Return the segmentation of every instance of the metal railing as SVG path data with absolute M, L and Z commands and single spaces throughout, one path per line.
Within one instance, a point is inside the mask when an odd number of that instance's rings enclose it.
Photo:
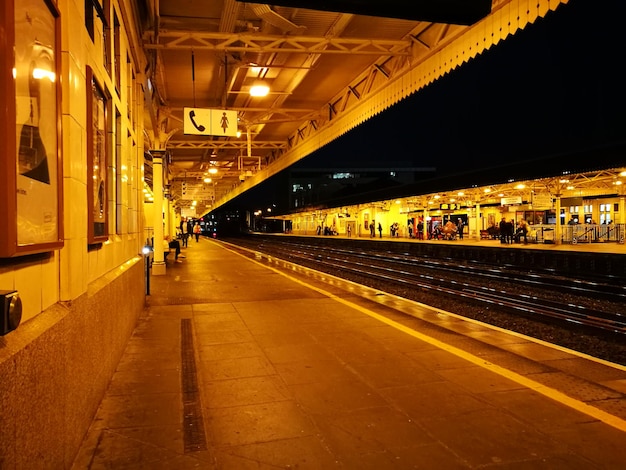
M 582 243 L 598 243 L 611 242 L 624 244 L 625 224 L 577 224 L 575 225 L 561 225 L 561 243 L 569 243 L 573 244 Z M 555 230 L 556 226 L 552 223 L 529 226 L 529 238 L 538 243 L 555 243 Z

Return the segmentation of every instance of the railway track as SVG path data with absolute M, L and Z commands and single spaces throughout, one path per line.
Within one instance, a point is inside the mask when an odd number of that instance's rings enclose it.
M 321 271 L 352 280 L 396 294 L 402 293 L 424 303 L 423 298 L 434 299 L 447 298 L 457 304 L 473 305 L 475 308 L 552 324 L 571 331 L 619 336 L 622 340 L 626 334 L 626 287 L 617 283 L 603 283 L 596 280 L 573 279 L 538 270 L 523 272 L 510 266 L 496 267 L 478 263 L 447 259 L 417 259 L 407 254 L 390 253 L 384 251 L 366 252 L 342 243 L 335 247 L 323 246 L 298 240 L 256 237 L 234 239 L 229 242 Z

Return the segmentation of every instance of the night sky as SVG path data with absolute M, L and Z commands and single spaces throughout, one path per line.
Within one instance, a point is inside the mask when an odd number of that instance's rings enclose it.
M 589 0 L 571 0 L 568 4 L 501 42 L 473 60 L 304 159 L 291 168 L 352 168 L 377 166 L 436 167 L 436 172 L 420 175 L 418 184 L 400 188 L 388 198 L 414 194 L 419 190 L 437 191 L 502 182 L 510 178 L 521 179 L 556 175 L 564 171 L 584 171 L 626 165 L 626 78 L 623 73 L 626 41 L 623 25 L 626 9 L 624 0 L 596 2 Z M 244 207 L 250 195 L 256 203 L 262 197 L 280 201 L 289 190 L 287 170 L 236 202 Z M 384 199 L 384 193 L 367 195 L 378 199 Z

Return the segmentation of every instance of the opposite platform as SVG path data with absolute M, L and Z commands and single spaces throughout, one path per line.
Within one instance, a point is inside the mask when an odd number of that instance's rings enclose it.
M 215 241 L 203 239 L 189 243 L 182 263 L 169 264 L 166 276 L 153 276 L 147 311 L 132 337 L 75 463 L 75 469 L 167 469 L 336 468 L 353 469 L 418 468 L 431 469 L 516 468 L 619 469 L 626 460 L 626 368 L 612 365 L 341 280 L 256 255 L 244 256 Z

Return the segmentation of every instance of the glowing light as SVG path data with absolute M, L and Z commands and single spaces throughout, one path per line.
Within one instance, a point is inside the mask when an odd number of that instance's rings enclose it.
M 33 71 L 33 78 L 38 79 L 48 78 L 51 82 L 55 82 L 56 78 L 56 74 L 54 72 L 47 70 L 39 68 L 34 68 Z
M 207 177 L 208 178 L 204 178 L 204 183 L 211 183 L 212 179 Z
M 249 92 L 251 96 L 258 97 L 263 97 L 268 95 L 270 90 L 269 88 L 270 87 L 265 84 L 261 82 L 262 83 L 256 83 L 250 88 Z
M 208 172 L 211 174 L 216 174 L 218 172 L 217 168 L 212 168 L 214 167 L 210 168 L 209 168 Z

